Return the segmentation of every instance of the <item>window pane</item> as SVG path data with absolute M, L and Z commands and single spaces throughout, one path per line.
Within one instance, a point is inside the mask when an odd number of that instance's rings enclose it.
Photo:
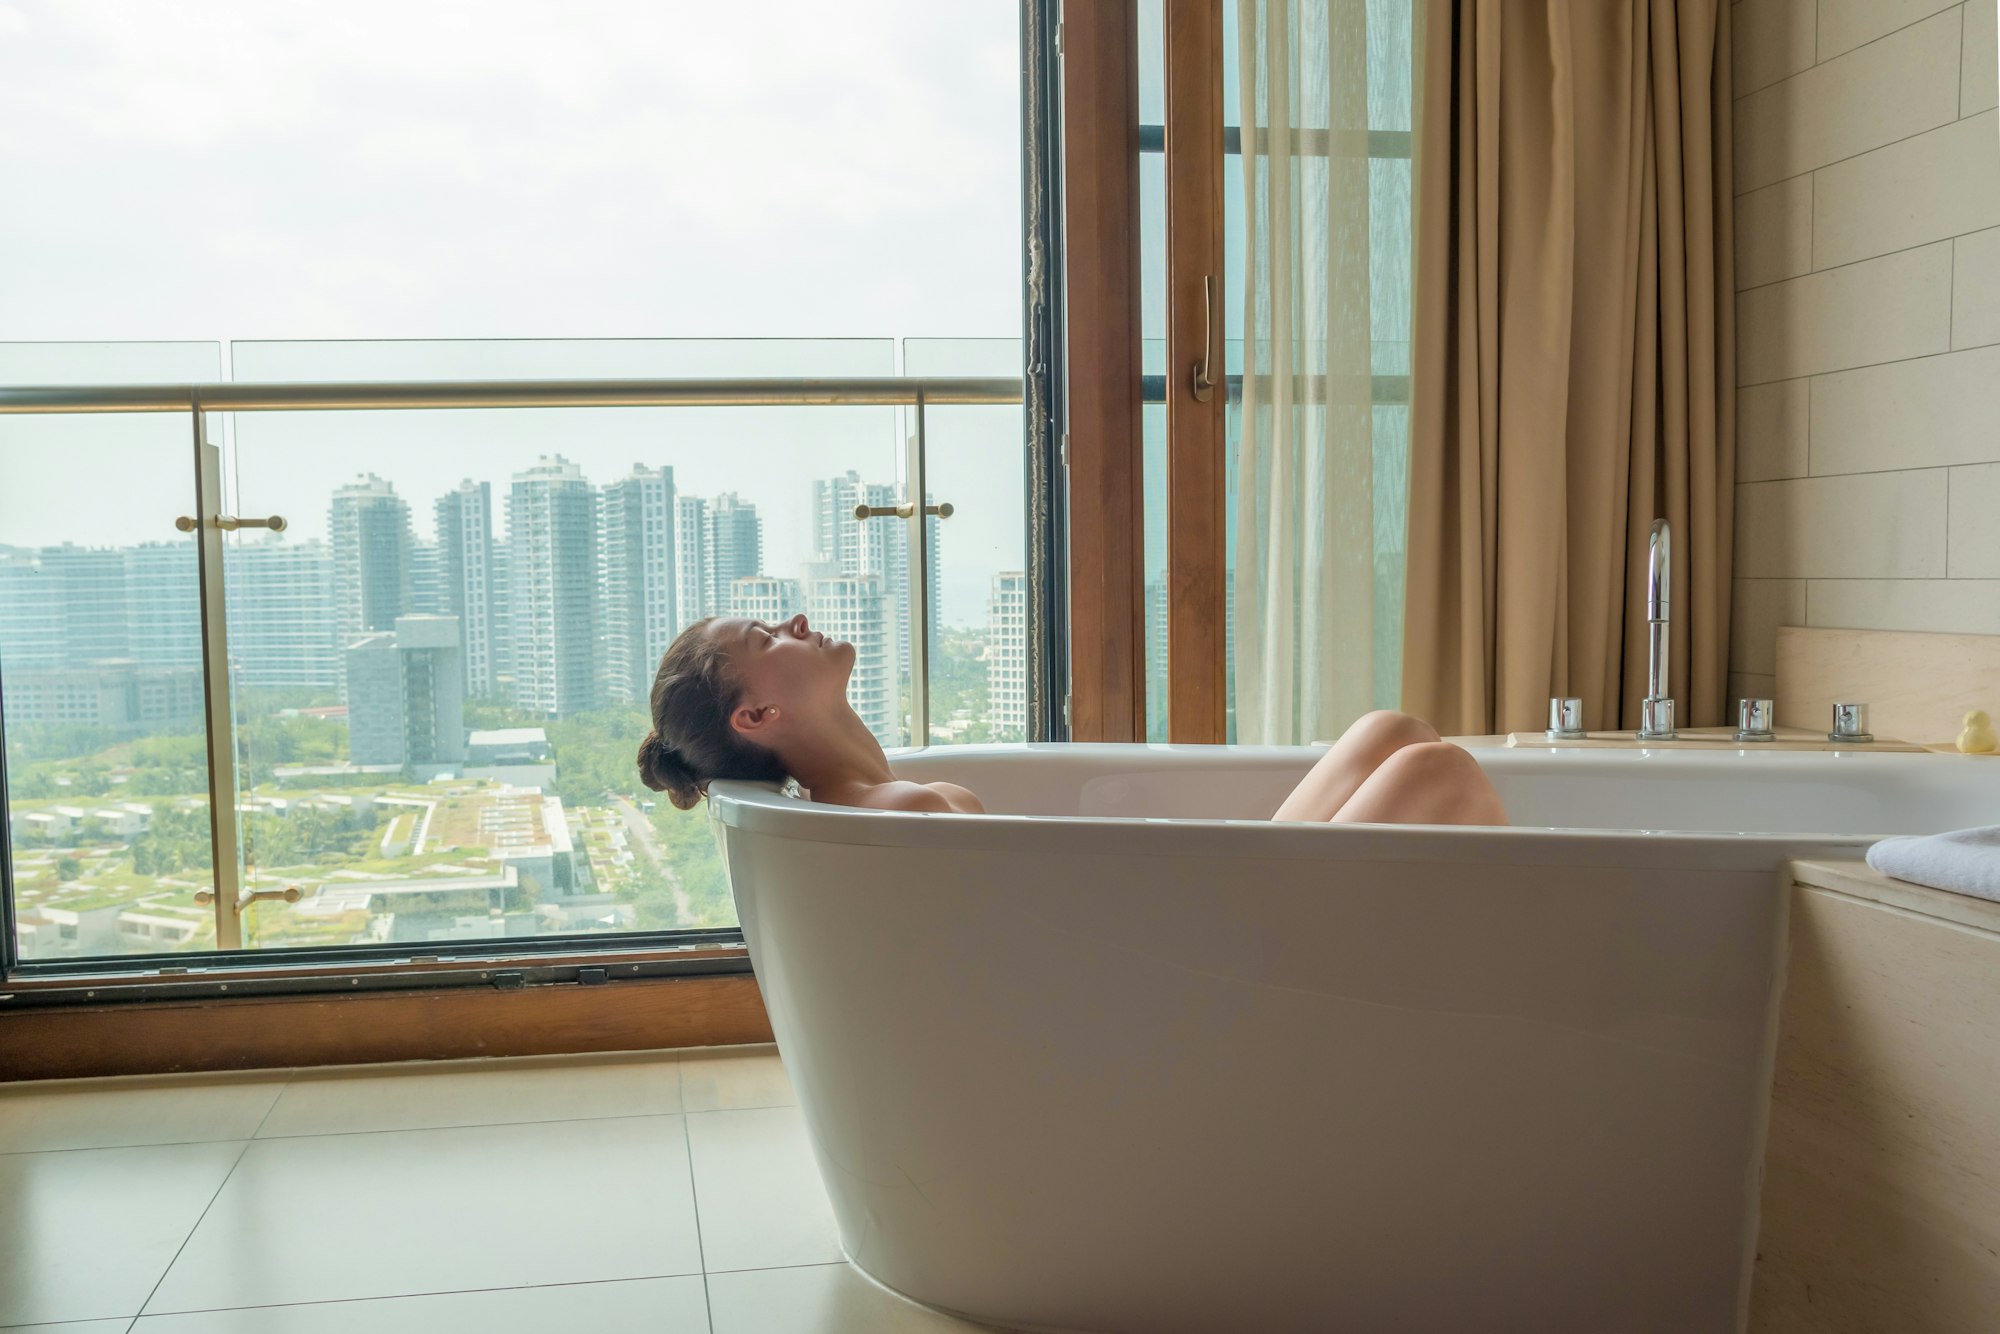
M 196 537 L 176 531 L 175 518 L 195 513 L 192 425 L 187 415 L 0 416 L 0 658 L 0 734 L 4 734 L 14 910 L 19 956 L 27 961 L 213 948 L 213 910 L 194 902 L 195 892 L 213 887 Z M 215 378 L 221 358 L 216 344 L 98 346 L 0 345 L 0 383 L 187 382 Z
M 951 502 L 955 513 L 947 520 L 930 519 L 934 609 L 930 645 L 930 744 L 1025 741 L 1028 735 L 1027 658 L 1026 487 L 1023 408 L 1018 405 L 930 407 L 926 411 L 926 468 L 930 503 Z M 1014 339 L 913 339 L 903 342 L 903 369 L 908 376 L 1019 376 L 1022 362 L 1022 345 Z
M 842 568 L 838 557 L 857 493 L 895 481 L 902 449 L 893 408 L 763 407 L 239 413 L 232 422 L 234 478 L 247 512 L 287 516 L 285 533 L 238 533 L 228 555 L 245 886 L 257 890 L 300 889 L 298 903 L 259 902 L 246 917 L 245 943 L 262 947 L 432 942 L 736 924 L 704 812 L 682 813 L 640 784 L 634 754 L 651 725 L 647 696 L 660 655 L 684 625 L 713 613 L 776 620 L 798 611 L 860 651 L 848 696 L 885 745 L 905 740 L 898 674 L 908 602 L 900 565 Z M 559 374 L 784 376 L 893 373 L 888 341 L 782 345 L 752 342 L 597 345 L 559 344 L 547 357 Z M 238 366 L 276 379 L 477 378 L 490 366 L 514 377 L 547 375 L 515 345 L 335 346 L 321 370 L 309 344 L 239 348 Z

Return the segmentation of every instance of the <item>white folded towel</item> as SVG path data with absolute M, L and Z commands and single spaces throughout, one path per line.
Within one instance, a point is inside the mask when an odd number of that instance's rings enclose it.
M 1867 854 L 1867 864 L 1887 876 L 2000 902 L 2000 826 L 1988 826 L 1929 836 L 1892 837 L 1873 844 Z

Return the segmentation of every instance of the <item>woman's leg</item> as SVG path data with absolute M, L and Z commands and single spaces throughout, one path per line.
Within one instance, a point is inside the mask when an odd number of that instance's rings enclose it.
M 1330 819 L 1336 822 L 1482 825 L 1506 825 L 1508 821 L 1502 801 L 1476 760 L 1466 751 L 1450 743 L 1436 742 L 1404 746 L 1384 761 Z
M 1336 813 L 1389 758 L 1406 747 L 1439 742 L 1438 733 L 1422 720 L 1410 715 L 1391 711 L 1375 711 L 1357 720 L 1315 765 L 1274 814 L 1273 820 L 1325 822 L 1334 818 Z

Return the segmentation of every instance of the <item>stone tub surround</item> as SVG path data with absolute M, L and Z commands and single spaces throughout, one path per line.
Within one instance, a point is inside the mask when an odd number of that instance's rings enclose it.
M 1868 1334 L 1889 1329 L 1975 1334 L 1990 1329 L 2000 1298 L 2000 1147 L 2000 1043 L 2000 904 L 1893 880 L 1856 861 L 1794 862 L 1788 966 L 1773 1080 L 1749 1329 L 1756 1334 Z

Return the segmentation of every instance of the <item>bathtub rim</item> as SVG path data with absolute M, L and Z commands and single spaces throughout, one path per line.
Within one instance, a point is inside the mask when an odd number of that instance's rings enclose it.
M 744 835 L 889 850 L 1113 855 L 1123 857 L 1295 862 L 1474 864 L 1649 870 L 1668 861 L 1688 869 L 1739 870 L 1773 867 L 1792 858 L 1853 858 L 1876 840 L 1876 836 L 1815 833 L 1692 833 L 1684 831 L 1285 823 L 1254 820 L 1170 820 L 1134 817 L 981 815 L 877 811 L 816 805 L 775 790 L 742 791 L 751 784 L 719 784 L 710 801 L 710 819 Z

